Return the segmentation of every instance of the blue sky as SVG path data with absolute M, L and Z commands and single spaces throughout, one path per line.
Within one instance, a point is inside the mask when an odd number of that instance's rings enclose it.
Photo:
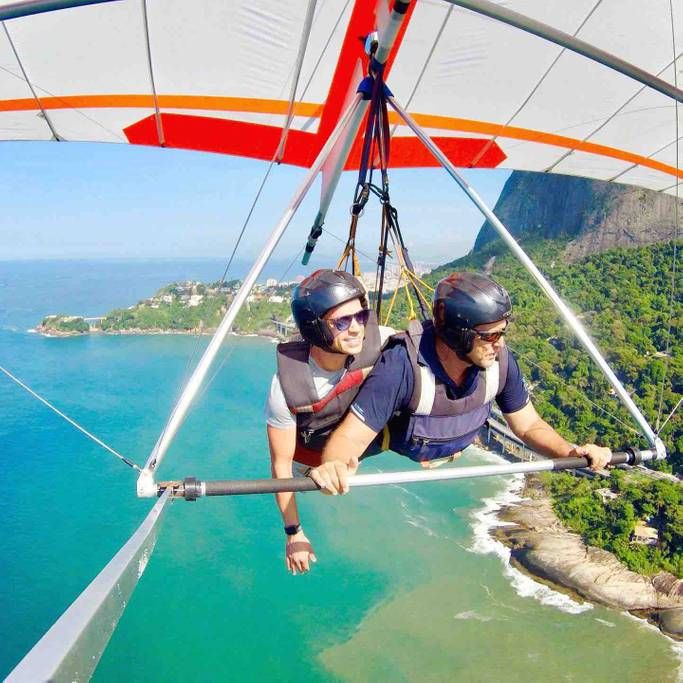
M 3 190 L 3 206 L 0 224 L 0 260 L 26 259 L 228 257 L 268 165 L 263 162 L 220 155 L 111 144 L 6 142 L 0 144 L 0 180 Z M 439 265 L 469 251 L 482 223 L 481 215 L 443 169 L 393 170 L 391 174 L 392 199 L 398 210 L 404 236 L 414 260 Z M 259 252 L 267 234 L 277 222 L 305 174 L 302 168 L 274 167 L 237 256 L 249 260 Z M 303 246 L 319 202 L 319 182 L 315 184 L 274 254 L 274 259 L 291 260 Z M 356 174 L 345 172 L 328 215 L 326 229 L 345 239 Z M 495 202 L 510 172 L 506 171 L 466 171 L 464 175 L 491 207 Z M 379 231 L 379 215 L 375 201 L 359 224 L 360 248 L 375 257 Z M 341 252 L 341 243 L 328 235 L 322 236 L 316 254 L 318 265 L 329 265 Z

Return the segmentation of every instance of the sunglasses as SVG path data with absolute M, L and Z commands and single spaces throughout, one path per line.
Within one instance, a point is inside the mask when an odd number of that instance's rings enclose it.
M 509 322 L 505 324 L 507 325 L 502 330 L 494 332 L 481 332 L 475 329 L 469 330 L 474 333 L 480 340 L 486 343 L 495 343 L 499 341 L 506 333 Z
M 369 319 L 370 313 L 370 309 L 363 309 L 353 314 L 342 316 L 336 318 L 328 319 L 328 322 L 339 332 L 348 331 L 354 319 L 360 326 L 365 326 Z

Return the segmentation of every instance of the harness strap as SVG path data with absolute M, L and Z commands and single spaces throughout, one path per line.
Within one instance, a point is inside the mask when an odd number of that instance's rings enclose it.
M 318 413 L 332 400 L 341 394 L 358 386 L 362 383 L 369 373 L 372 368 L 368 367 L 347 372 L 344 376 L 325 396 L 312 404 L 298 407 L 291 407 L 290 409 L 294 414 L 309 413 Z
M 388 423 L 384 425 L 383 429 L 381 447 L 381 451 L 385 451 L 389 450 L 390 445 L 390 441 L 391 435 Z
M 414 414 L 419 415 L 428 415 L 431 413 L 436 392 L 436 378 L 430 368 L 421 365 L 419 366 L 420 376 L 420 391 L 419 400 L 415 409 Z
M 436 406 L 443 404 L 443 389 L 439 383 L 439 401 L 437 401 L 437 383 L 435 375 L 429 367 L 419 362 L 419 348 L 422 336 L 428 323 L 423 324 L 416 320 L 411 320 L 407 332 L 401 335 L 406 347 L 411 364 L 414 370 L 414 389 L 408 408 L 411 414 L 424 416 L 433 414 Z M 505 386 L 508 368 L 508 348 L 504 345 L 499 352 L 497 361 L 485 371 L 480 370 L 479 382 L 483 382 L 483 386 L 479 385 L 474 394 L 456 401 L 461 402 L 463 410 L 474 401 L 483 405 L 495 399 Z

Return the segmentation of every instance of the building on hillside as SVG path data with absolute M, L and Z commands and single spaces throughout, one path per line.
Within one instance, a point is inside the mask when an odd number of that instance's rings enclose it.
M 639 520 L 636 524 L 635 528 L 631 536 L 631 542 L 637 544 L 649 546 L 656 546 L 658 543 L 658 532 L 656 528 L 649 526 L 645 520 Z
M 607 488 L 603 488 L 601 489 L 597 489 L 596 492 L 601 497 L 603 504 L 616 499 L 618 498 L 618 494 L 614 492 Z

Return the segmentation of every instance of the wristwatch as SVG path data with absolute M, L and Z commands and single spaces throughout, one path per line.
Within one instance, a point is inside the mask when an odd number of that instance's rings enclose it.
M 300 524 L 297 524 L 293 525 L 285 526 L 284 529 L 286 535 L 291 536 L 295 535 L 301 531 L 301 526 Z

